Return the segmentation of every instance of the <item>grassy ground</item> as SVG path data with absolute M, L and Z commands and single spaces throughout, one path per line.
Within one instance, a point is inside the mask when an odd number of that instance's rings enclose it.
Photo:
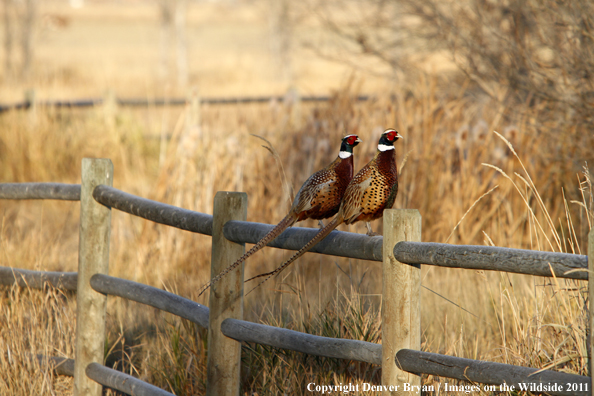
M 289 187 L 297 188 L 312 173 L 334 159 L 344 132 L 357 133 L 365 141 L 355 149 L 355 167 L 360 168 L 372 156 L 382 129 L 395 126 L 405 137 L 396 147 L 402 178 L 395 208 L 418 208 L 423 216 L 423 241 L 502 246 L 586 254 L 586 236 L 593 222 L 591 179 L 584 172 L 584 161 L 591 158 L 590 139 L 574 130 L 539 124 L 539 106 L 511 107 L 477 95 L 465 81 L 416 75 L 401 83 L 384 83 L 380 91 L 372 77 L 348 78 L 344 68 L 302 57 L 304 71 L 297 80 L 303 93 L 326 93 L 333 88 L 337 91 L 332 102 L 314 105 L 273 103 L 237 106 L 202 106 L 197 118 L 190 108 L 156 108 L 136 109 L 99 107 L 87 110 L 38 109 L 35 113 L 17 112 L 0 115 L 0 181 L 5 182 L 48 181 L 75 183 L 80 180 L 80 160 L 85 157 L 109 157 L 115 164 L 114 186 L 130 193 L 210 214 L 216 190 L 245 191 L 249 195 L 248 220 L 273 223 L 284 217 L 291 201 L 278 164 L 254 134 L 267 138 L 278 152 Z M 583 282 L 464 270 L 423 268 L 422 291 L 423 350 L 453 355 L 586 374 L 586 286 Z M 48 62 L 35 72 L 34 87 L 47 98 L 94 96 L 110 88 L 123 95 L 159 95 L 163 92 L 153 74 L 158 48 L 149 46 L 157 32 L 152 8 L 140 3 L 123 7 L 99 2 L 95 9 L 69 10 L 52 3 L 49 12 L 68 15 L 72 20 L 66 31 L 53 32 L 38 56 Z M 381 305 L 381 264 L 307 254 L 282 276 L 246 297 L 246 318 L 318 334 L 382 342 L 377 312 Z M 73 296 L 56 291 L 2 288 L 0 298 L 0 394 L 70 394 L 72 382 L 29 360 L 32 354 L 73 357 L 75 306 Z M 205 333 L 189 323 L 136 304 L 109 297 L 108 313 L 107 363 L 181 395 L 202 393 L 205 381 Z M 113 211 L 110 274 L 160 287 L 190 298 L 209 277 L 210 238 L 160 226 Z M 76 271 L 78 243 L 78 205 L 66 202 L 4 202 L 0 203 L 0 265 L 39 270 Z M 310 357 L 254 345 L 245 345 L 243 387 L 245 394 L 300 394 L 308 383 L 379 382 L 377 366 Z M 223 57 L 220 76 L 211 76 L 217 64 L 211 59 L 195 63 L 196 80 L 204 96 L 283 93 L 287 83 L 266 81 L 268 71 L 257 68 L 258 55 L 243 56 L 239 50 Z M 190 19 L 207 24 L 196 31 L 216 36 L 209 51 L 223 51 L 224 28 L 229 30 L 228 42 L 235 42 L 227 24 L 216 35 L 205 26 L 222 21 L 221 12 L 228 12 L 230 22 L 247 24 L 246 32 L 254 32 L 262 16 L 257 9 L 204 4 Z M 247 262 L 247 277 L 271 269 L 291 253 L 267 248 Z M 14 83 L 1 97 L 2 101 L 17 98 L 26 86 Z M 351 98 L 358 93 L 375 93 L 379 99 L 359 104 Z M 123 35 L 140 40 L 112 48 L 113 42 Z M 69 51 L 96 36 L 96 48 Z M 364 224 L 340 229 L 364 233 Z M 113 28 L 101 36 L 104 17 Z M 205 59 L 199 48 L 192 52 L 197 59 Z M 64 51 L 63 57 L 50 57 L 51 51 Z M 266 53 L 264 44 L 260 43 L 255 53 Z M 424 378 L 430 384 L 444 379 Z M 127 44 L 140 50 L 133 55 Z M 315 221 L 301 224 L 316 227 Z

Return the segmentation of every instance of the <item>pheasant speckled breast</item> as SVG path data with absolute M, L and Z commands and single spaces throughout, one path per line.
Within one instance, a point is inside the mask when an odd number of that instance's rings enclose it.
M 352 155 L 347 158 L 338 158 L 326 168 L 315 173 L 306 181 L 297 194 L 290 211 L 297 216 L 296 222 L 309 218 L 318 220 L 328 218 L 333 216 L 338 212 L 342 199 L 347 187 L 353 176 L 353 166 Z
M 309 218 L 320 220 L 334 216 L 339 210 L 343 196 L 353 176 L 353 148 L 361 142 L 357 135 L 347 135 L 342 139 L 338 157 L 328 166 L 310 176 L 302 186 L 298 192 L 286 217 L 281 221 L 238 260 L 215 277 L 200 290 L 199 296 L 212 285 L 274 239 L 294 223 Z
M 358 221 L 364 221 L 368 222 L 382 217 L 384 208 L 392 208 L 398 191 L 398 173 L 395 159 L 394 150 L 390 150 L 383 152 L 378 150 L 372 159 L 365 167 L 360 170 L 350 184 L 343 198 L 343 205 L 341 206 L 343 221 L 347 224 L 351 224 Z

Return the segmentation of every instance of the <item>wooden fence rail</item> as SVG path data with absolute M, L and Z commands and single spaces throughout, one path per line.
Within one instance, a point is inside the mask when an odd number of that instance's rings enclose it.
M 137 396 L 141 395 L 146 396 L 172 396 L 172 394 L 129 375 L 100 365 L 101 364 L 93 363 L 86 368 L 86 375 L 91 379 L 109 388 L 117 390 L 132 395 Z M 73 377 L 74 373 L 75 360 L 73 359 L 54 357 L 49 357 L 41 355 L 36 355 L 37 359 L 42 366 L 46 361 L 56 374 Z
M 328 255 L 381 262 L 383 258 L 383 237 L 379 236 L 371 237 L 360 234 L 338 231 L 334 231 L 313 247 L 310 252 Z M 226 238 L 231 241 L 239 243 L 256 243 L 275 226 L 273 225 L 243 221 L 230 221 L 225 224 L 223 231 Z M 319 230 L 310 228 L 292 227 L 285 231 L 267 246 L 287 250 L 298 250 L 316 235 Z
M 397 352 L 395 359 L 397 365 L 410 372 L 419 373 L 431 373 L 432 375 L 458 379 L 475 383 L 495 385 L 494 391 L 498 392 L 505 389 L 509 390 L 512 385 L 515 389 L 514 394 L 519 393 L 522 387 L 538 394 L 542 393 L 560 395 L 585 395 L 589 394 L 591 378 L 578 375 L 499 363 L 475 360 L 407 349 L 403 349 Z M 507 388 L 499 387 L 504 383 Z M 443 393 L 447 394 L 445 388 Z
M 157 223 L 167 225 L 184 230 L 212 236 L 212 227 L 213 219 L 212 215 L 204 214 L 139 197 L 108 186 L 102 185 L 94 189 L 93 196 L 101 204 Z M 314 247 L 311 252 L 337 256 L 378 261 L 382 261 L 382 237 L 368 237 L 364 235 L 345 232 L 335 231 Z M 274 227 L 273 225 L 233 220 L 224 224 L 223 231 L 224 235 L 227 240 L 238 243 L 255 243 Z M 316 234 L 317 230 L 308 228 L 292 227 L 284 232 L 267 246 L 289 250 L 298 250 Z
M 0 199 L 14 199 L 18 200 L 39 199 L 66 200 L 73 201 L 80 201 L 80 184 L 51 183 L 47 183 L 0 183 Z
M 454 245 L 424 242 L 401 242 L 394 247 L 394 256 L 403 263 L 443 266 L 455 268 L 476 269 L 511 272 L 538 276 L 551 277 L 551 267 L 556 277 L 588 280 L 587 265 L 587 256 L 581 255 L 495 247 Z M 139 197 L 109 186 L 101 185 L 94 190 L 93 195 L 96 200 L 104 205 L 154 222 L 205 235 L 212 235 L 212 215 L 197 212 Z M 383 236 L 374 237 L 348 232 L 334 231 L 310 251 L 315 253 L 375 261 L 383 261 Z M 80 185 L 53 183 L 2 183 L 0 187 L 0 199 L 70 199 L 80 195 Z M 274 227 L 273 225 L 243 221 L 228 221 L 223 228 L 224 235 L 230 241 L 238 243 L 255 243 Z M 319 230 L 292 226 L 267 246 L 288 250 L 298 250 L 314 236 Z
M 258 343 L 321 356 L 358 360 L 388 367 L 386 362 L 405 372 L 397 373 L 398 383 L 417 383 L 414 377 L 404 377 L 410 373 L 421 373 L 445 376 L 443 364 L 439 363 L 438 357 L 462 364 L 471 372 L 473 379 L 466 373 L 462 379 L 455 370 L 451 372 L 452 378 L 478 381 L 483 379 L 481 368 L 488 363 L 433 354 L 418 355 L 419 351 L 408 350 L 405 344 L 396 343 L 395 351 L 399 350 L 396 360 L 381 354 L 385 346 L 360 341 L 326 338 L 236 319 L 226 319 L 214 328 L 209 319 L 209 308 L 162 290 L 107 276 L 105 270 L 93 271 L 82 279 L 75 273 L 58 273 L 36 274 L 32 271 L 0 268 L 0 284 L 15 283 L 32 287 L 43 287 L 45 282 L 72 290 L 77 289 L 81 307 L 86 299 L 80 300 L 81 289 L 87 288 L 105 295 L 114 295 L 147 304 L 183 317 L 235 340 Z M 398 288 L 416 272 L 406 268 L 407 264 L 426 264 L 474 269 L 497 270 L 535 275 L 587 279 L 585 256 L 477 246 L 460 246 L 414 242 L 403 242 L 396 244 L 399 238 L 389 233 L 383 238 L 335 231 L 311 251 L 325 254 L 384 262 L 384 270 L 399 266 L 394 281 L 384 282 L 384 288 Z M 75 200 L 92 195 L 94 206 L 98 203 L 108 210 L 114 208 L 153 221 L 189 231 L 212 235 L 216 217 L 137 197 L 101 183 L 92 182 L 81 193 L 81 186 L 55 183 L 0 184 L 0 199 L 58 199 Z M 274 226 L 235 220 L 219 220 L 217 235 L 222 234 L 224 240 L 236 244 L 255 243 Z M 522 383 L 538 386 L 541 377 L 533 377 L 536 369 L 492 363 L 490 375 L 499 381 L 511 384 L 519 378 Z M 286 231 L 269 246 L 296 251 L 318 231 L 295 227 Z M 411 291 L 404 294 L 402 302 L 395 302 L 413 309 L 403 321 L 402 334 L 415 334 L 419 331 L 418 314 L 420 307 L 409 295 L 420 293 L 413 280 Z M 74 366 L 87 372 L 105 371 L 77 358 Z M 577 384 L 589 384 L 590 377 L 574 376 L 572 380 Z M 559 379 L 559 373 L 544 370 L 538 372 Z M 565 394 L 563 389 L 549 390 L 549 394 Z M 384 241 L 394 247 L 386 251 L 383 245 Z M 90 174 L 83 171 L 83 186 Z M 386 255 L 390 256 L 393 251 L 393 260 L 386 264 Z M 230 389 L 238 387 L 237 382 L 224 393 L 235 393 Z M 82 350 L 79 345 L 82 338 L 77 336 L 77 351 Z M 235 290 L 236 286 L 229 285 L 225 293 Z M 102 250 L 103 261 L 107 263 L 106 250 Z M 410 344 L 413 349 L 421 349 L 414 341 Z M 94 255 L 101 251 L 93 244 Z M 215 247 L 213 237 L 213 251 L 227 248 Z M 98 379 L 101 384 L 108 386 L 105 379 Z M 81 242 L 83 238 L 83 229 L 89 229 L 81 225 Z M 390 215 L 394 214 L 407 211 L 390 211 Z M 422 371 L 415 365 L 424 364 Z M 417 227 L 420 235 L 420 216 Z M 81 258 L 85 249 L 81 246 Z M 103 360 L 95 357 L 94 362 Z
M 226 319 L 221 327 L 223 334 L 238 341 L 253 342 L 265 345 L 307 353 L 318 356 L 356 360 L 376 364 L 381 364 L 381 345 L 368 342 L 345 339 L 339 339 L 312 335 L 282 328 L 264 325 L 242 320 Z M 193 322 L 204 328 L 208 328 L 209 320 L 209 308 L 193 301 L 163 290 L 147 285 L 103 274 L 95 274 L 90 281 L 91 287 L 96 291 L 102 294 L 116 296 L 147 305 L 175 315 Z M 29 287 L 43 289 L 43 281 L 47 279 L 46 273 L 39 271 L 27 271 L 27 275 L 35 280 Z M 24 271 L 6 267 L 0 267 L 0 274 L 8 274 L 12 276 L 0 277 L 0 283 L 6 285 L 15 279 L 12 275 L 13 271 L 16 273 Z
M 395 364 L 404 371 L 417 374 L 421 373 L 498 386 L 502 384 L 513 385 L 518 389 L 520 383 L 535 390 L 539 385 L 562 384 L 564 389 L 551 390 L 547 393 L 559 395 L 580 394 L 588 394 L 585 390 L 591 379 L 588 377 L 546 370 L 462 358 L 406 349 L 402 349 L 396 355 Z M 325 357 L 354 360 L 381 365 L 382 345 L 363 341 L 322 337 L 287 329 L 264 325 L 242 320 L 226 319 L 221 326 L 221 330 L 226 336 L 238 341 L 249 342 Z M 168 292 L 146 285 L 101 274 L 92 276 L 91 283 L 93 289 L 104 294 L 118 296 L 163 310 L 189 320 L 205 328 L 208 327 L 209 309 L 200 304 Z M 49 358 L 57 364 L 62 364 L 59 374 L 73 376 L 73 359 Z M 577 390 L 567 391 L 567 384 L 577 385 Z
M 399 261 L 410 264 L 424 264 L 455 268 L 487 270 L 493 270 L 547 277 L 551 277 L 553 272 L 556 277 L 588 280 L 588 258 L 584 255 L 505 248 L 500 247 L 451 245 L 439 243 L 415 242 L 400 242 L 394 246 L 394 255 Z
M 36 357 L 40 364 L 48 363 L 52 368 L 56 374 L 61 375 L 73 377 L 74 375 L 74 359 L 55 357 L 49 357 L 42 355 L 37 355 Z
M 103 294 L 116 296 L 147 305 L 174 314 L 197 324 L 204 328 L 208 328 L 209 318 L 209 309 L 203 305 L 169 292 L 150 286 L 102 274 L 96 274 L 91 279 L 90 283 L 92 288 L 96 291 Z
M 87 377 L 96 383 L 101 384 L 110 388 L 115 389 L 130 395 L 139 396 L 175 396 L 175 395 L 153 385 L 149 384 L 134 377 L 116 370 L 111 369 L 100 364 L 93 362 L 86 366 L 85 373 Z
M 238 341 L 249 342 L 295 351 L 317 356 L 358 361 L 381 365 L 382 345 L 364 341 L 318 336 L 292 330 L 229 318 L 224 320 L 221 325 L 221 330 L 224 335 Z
M 11 285 L 16 284 L 21 287 L 29 287 L 35 289 L 43 289 L 46 283 L 54 287 L 73 291 L 77 290 L 77 283 L 78 273 L 74 272 L 45 272 L 28 270 L 6 267 L 0 267 L 0 285 L 10 286 Z
M 146 199 L 119 190 L 110 186 L 102 185 L 94 189 L 93 196 L 97 202 L 109 207 L 161 224 L 167 225 L 184 230 L 198 233 L 206 235 L 212 235 L 212 228 L 213 216 Z
M 84 108 L 102 105 L 105 101 L 103 98 L 91 98 L 87 99 L 63 100 L 32 101 L 28 100 L 23 102 L 8 104 L 0 104 L 0 113 L 12 110 L 25 110 L 35 106 L 61 108 Z M 136 98 L 114 98 L 114 102 L 120 106 L 138 107 L 159 106 L 184 106 L 189 102 L 189 98 L 158 98 L 154 99 Z M 245 104 L 252 103 L 268 103 L 273 101 L 282 102 L 287 100 L 287 96 L 278 95 L 276 96 L 244 97 L 226 98 L 200 98 L 200 104 L 219 105 Z M 297 99 L 303 102 L 324 102 L 332 100 L 332 96 L 302 96 Z M 353 98 L 358 101 L 366 101 L 373 98 L 366 95 L 360 95 Z

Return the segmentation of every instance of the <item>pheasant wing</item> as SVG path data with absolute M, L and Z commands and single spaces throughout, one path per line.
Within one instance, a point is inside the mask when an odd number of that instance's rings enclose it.
M 300 213 L 305 212 L 320 206 L 325 206 L 333 200 L 334 190 L 334 185 L 336 182 L 336 178 L 332 171 L 324 169 L 311 175 L 300 189 L 294 200 L 291 210 L 295 213 Z
M 364 207 L 362 203 L 365 197 L 367 191 L 370 187 L 372 183 L 372 173 L 369 169 L 366 173 L 363 168 L 348 186 L 344 196 L 341 208 L 342 216 L 346 224 L 350 224 L 356 221 L 359 216 L 363 213 Z

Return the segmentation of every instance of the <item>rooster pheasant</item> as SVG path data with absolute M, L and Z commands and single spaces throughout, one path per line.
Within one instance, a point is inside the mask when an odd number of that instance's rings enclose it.
M 318 232 L 308 243 L 280 266 L 271 272 L 258 275 L 247 281 L 266 276 L 266 279 L 256 286 L 255 289 L 271 277 L 279 273 L 319 242 L 338 226 L 343 223 L 350 224 L 360 221 L 367 221 L 368 235 L 373 235 L 370 225 L 371 221 L 382 217 L 384 209 L 392 207 L 398 192 L 398 172 L 395 160 L 395 153 L 394 144 L 396 140 L 403 137 L 394 129 L 387 129 L 382 134 L 379 140 L 377 151 L 371 161 L 356 174 L 347 187 L 341 204 L 338 213 L 332 221 Z
M 338 157 L 328 166 L 310 176 L 302 186 L 296 196 L 289 212 L 276 226 L 261 239 L 246 253 L 239 259 L 215 277 L 201 289 L 199 296 L 210 287 L 252 255 L 272 241 L 286 229 L 298 221 L 310 218 L 320 220 L 332 217 L 338 212 L 345 191 L 353 176 L 353 148 L 361 142 L 357 135 L 347 135 L 342 139 Z

